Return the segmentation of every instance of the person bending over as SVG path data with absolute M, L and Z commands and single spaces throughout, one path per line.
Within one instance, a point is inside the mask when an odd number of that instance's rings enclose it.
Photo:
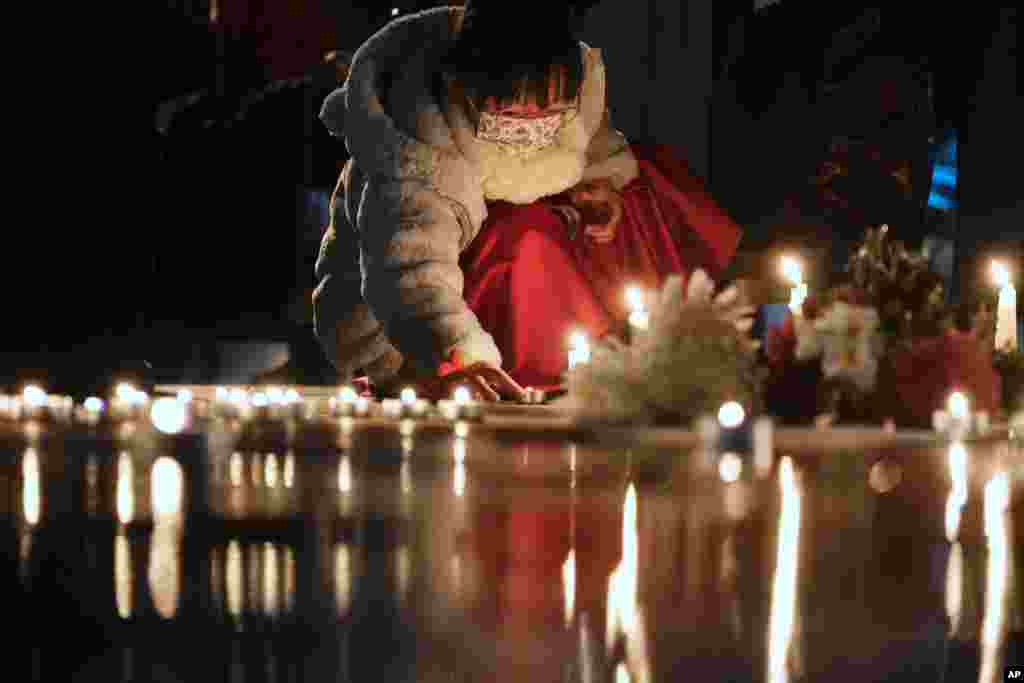
M 613 127 L 606 104 L 605 66 L 600 52 L 573 36 L 573 3 L 555 0 L 508 3 L 471 0 L 463 7 L 439 7 L 393 21 L 368 40 L 355 55 L 346 84 L 325 99 L 320 118 L 335 136 L 344 138 L 351 155 L 334 191 L 331 219 L 316 262 L 315 332 L 343 381 L 363 373 L 383 395 L 410 385 L 429 398 L 448 396 L 456 384 L 467 384 L 481 399 L 521 398 L 524 386 L 557 388 L 565 370 L 567 334 L 578 328 L 597 339 L 618 333 L 627 317 L 623 292 L 626 283 L 657 289 L 668 275 L 703 268 L 714 275 L 727 265 L 739 242 L 740 228 L 713 203 L 669 147 L 632 145 Z

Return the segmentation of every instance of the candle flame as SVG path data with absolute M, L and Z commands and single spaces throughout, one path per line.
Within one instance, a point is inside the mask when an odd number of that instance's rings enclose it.
M 279 405 L 286 403 L 284 391 L 279 387 L 268 387 L 265 392 L 267 398 L 272 404 Z
M 166 434 L 177 434 L 184 430 L 188 423 L 188 408 L 186 403 L 177 399 L 167 398 L 160 398 L 154 402 L 150 411 L 150 417 L 153 424 L 156 429 Z
M 229 475 L 232 487 L 238 487 L 242 486 L 244 479 L 244 461 L 240 452 L 234 451 L 229 459 Z
M 780 464 L 780 486 L 782 493 L 775 575 L 773 580 L 771 611 L 769 631 L 768 678 L 769 683 L 786 683 L 789 679 L 786 663 L 794 628 L 796 608 L 796 583 L 798 564 L 798 549 L 801 512 L 801 495 L 797 484 L 792 462 L 789 458 L 783 458 Z
M 401 403 L 407 406 L 410 406 L 416 403 L 417 397 L 415 390 L 410 387 L 405 387 L 400 394 Z
M 730 401 L 723 404 L 720 408 L 718 414 L 719 423 L 725 428 L 732 429 L 740 426 L 746 417 L 744 408 L 741 404 L 735 401 Z
M 132 384 L 126 382 L 122 382 L 117 385 L 115 389 L 115 394 L 118 400 L 131 403 L 136 391 L 136 390 Z
M 48 396 L 46 392 L 37 385 L 30 385 L 25 387 L 22 393 L 22 398 L 25 404 L 32 408 L 41 408 L 47 404 Z
M 457 386 L 453 393 L 453 398 L 456 404 L 461 405 L 467 405 L 471 400 L 471 392 L 466 386 Z
M 966 395 L 962 392 L 958 391 L 954 391 L 948 398 L 948 409 L 951 416 L 955 419 L 962 420 L 967 419 L 970 409 L 970 402 Z
M 993 281 L 997 287 L 1001 288 L 1006 287 L 1011 284 L 1011 275 L 1010 270 L 1006 264 L 1000 261 L 993 261 L 991 265 L 991 273 Z
M 345 404 L 350 404 L 355 402 L 358 397 L 358 395 L 354 388 L 350 386 L 344 386 L 339 392 L 338 398 Z
M 642 311 L 645 307 L 645 299 L 643 291 L 638 286 L 628 286 L 625 291 L 625 298 L 630 308 L 634 311 Z
M 803 283 L 803 275 L 801 263 L 798 259 L 792 256 L 783 256 L 780 261 L 782 275 L 793 285 L 796 286 Z

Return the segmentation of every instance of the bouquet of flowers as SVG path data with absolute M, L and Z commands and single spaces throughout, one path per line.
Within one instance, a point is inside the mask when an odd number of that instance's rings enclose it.
M 957 331 L 954 313 L 945 303 L 941 276 L 929 270 L 923 256 L 908 251 L 902 243 L 888 240 L 888 226 L 868 230 L 864 242 L 854 251 L 849 263 L 849 282 L 809 299 L 784 327 L 769 334 L 765 357 L 769 371 L 765 400 L 782 421 L 801 423 L 826 415 L 829 420 L 871 422 L 893 419 L 900 426 L 929 427 L 933 411 L 942 407 L 949 393 L 955 389 L 965 390 L 972 397 L 974 408 L 996 414 L 1000 406 L 999 378 L 993 366 L 991 346 L 986 346 L 980 330 Z

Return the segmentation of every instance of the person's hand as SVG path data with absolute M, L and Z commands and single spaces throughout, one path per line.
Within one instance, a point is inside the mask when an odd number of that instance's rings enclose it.
M 479 362 L 448 373 L 442 376 L 435 376 L 427 388 L 435 400 L 451 397 L 456 387 L 461 385 L 467 387 L 476 400 L 497 401 L 504 397 L 519 401 L 525 400 L 526 391 L 501 368 L 485 362 Z
M 414 377 L 403 376 L 404 382 L 398 379 L 390 389 L 399 390 L 407 385 L 413 387 L 418 396 L 430 400 L 450 399 L 456 387 L 461 386 L 467 387 L 476 400 L 497 401 L 504 397 L 519 401 L 525 400 L 526 391 L 501 368 L 485 362 L 479 362 L 441 375 L 422 375 Z
M 585 227 L 585 234 L 599 244 L 608 243 L 614 239 L 623 214 L 623 201 L 621 196 L 614 188 L 609 179 L 597 179 L 581 183 L 568 192 L 573 204 L 582 214 Z

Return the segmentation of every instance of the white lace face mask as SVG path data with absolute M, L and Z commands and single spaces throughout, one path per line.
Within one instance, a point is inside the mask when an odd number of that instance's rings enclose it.
M 529 118 L 485 112 L 479 112 L 477 131 L 477 138 L 498 144 L 510 151 L 520 154 L 531 154 L 553 145 L 564 122 L 572 110 L 564 112 Z

